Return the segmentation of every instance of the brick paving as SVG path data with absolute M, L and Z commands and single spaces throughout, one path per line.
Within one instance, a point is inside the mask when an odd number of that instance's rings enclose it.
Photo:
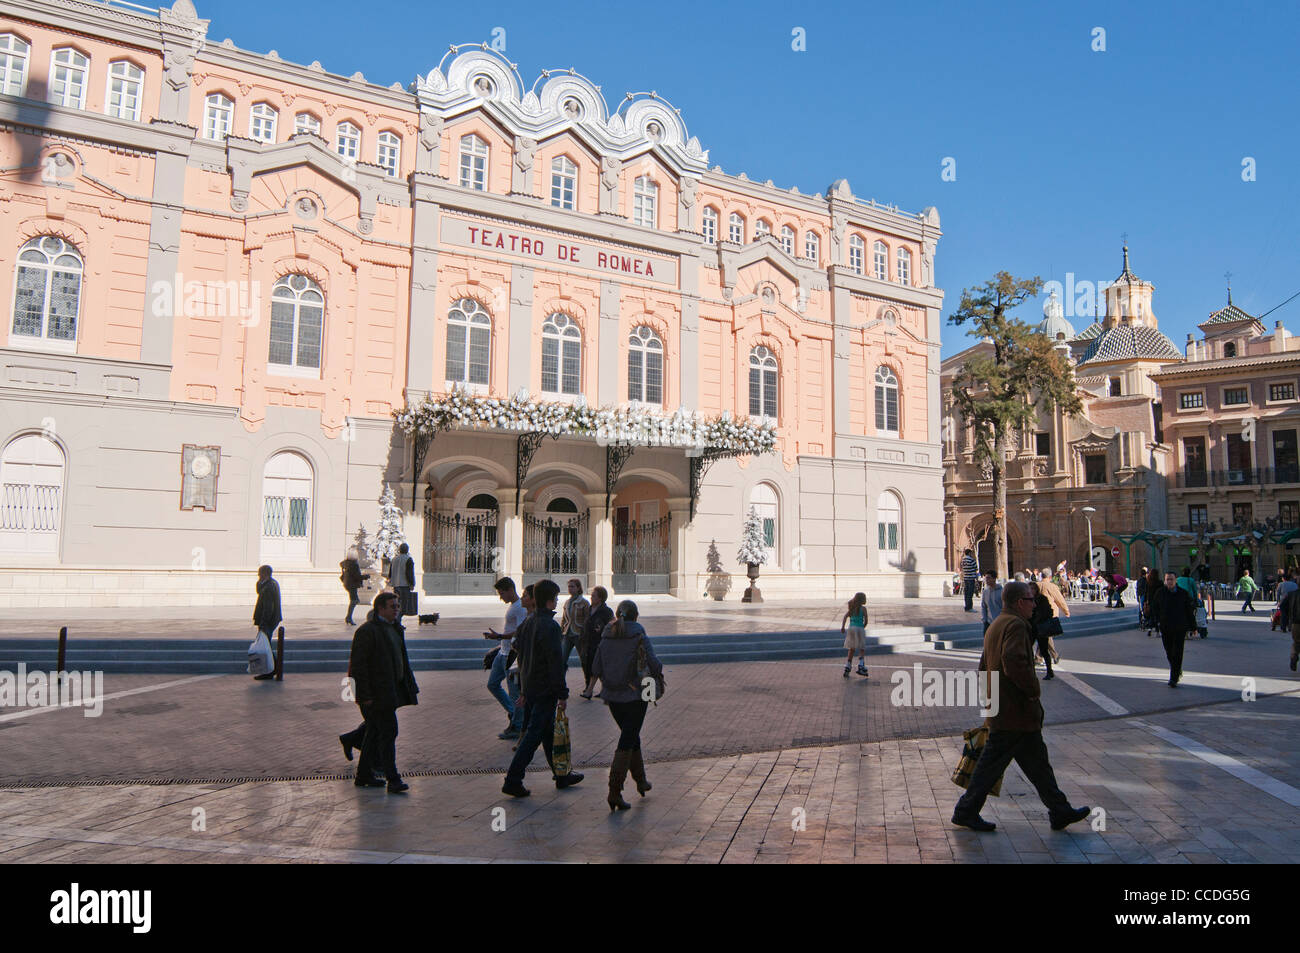
M 961 731 L 979 720 L 973 710 L 894 707 L 888 675 L 919 660 L 927 667 L 973 668 L 975 652 L 889 658 L 866 679 L 843 680 L 836 662 L 784 662 L 681 666 L 669 671 L 669 695 L 649 715 L 643 741 L 655 790 L 643 800 L 628 786 L 634 809 L 611 816 L 604 807 L 602 775 L 618 733 L 602 704 L 574 699 L 571 708 L 576 762 L 593 768 L 579 787 L 556 793 L 544 772 L 528 775 L 534 797 L 519 803 L 498 794 L 510 746 L 493 737 L 505 721 L 477 672 L 422 672 L 422 705 L 402 711 L 398 762 L 411 776 L 412 791 L 402 799 L 323 777 L 348 773 L 334 735 L 356 723 L 355 706 L 341 702 L 333 676 L 297 676 L 275 685 L 226 675 L 108 701 L 99 720 L 68 708 L 0 721 L 7 757 L 0 770 L 0 861 L 281 862 L 504 860 L 766 863 L 773 862 L 1291 862 L 1300 846 L 1300 824 L 1293 806 L 1171 743 L 1145 727 L 1159 725 L 1297 789 L 1300 775 L 1293 730 L 1300 680 L 1286 669 L 1286 640 L 1269 633 L 1266 619 L 1220 620 L 1211 639 L 1188 644 L 1187 687 L 1164 686 L 1159 642 L 1133 632 L 1066 640 L 1064 670 L 1134 713 L 1114 718 L 1062 678 L 1045 685 L 1049 745 L 1060 784 L 1073 801 L 1106 809 L 1105 831 L 1084 824 L 1052 833 L 1034 791 L 1014 768 L 984 813 L 1000 830 L 984 836 L 951 827 L 948 819 L 959 790 L 949 781 Z M 108 693 L 169 681 L 159 676 L 108 676 Z M 1259 700 L 1241 702 L 1241 677 L 1255 678 Z M 202 808 L 207 831 L 194 831 L 194 808 Z M 73 781 L 118 781 L 108 786 L 66 785 Z M 150 777 L 179 783 L 129 783 Z

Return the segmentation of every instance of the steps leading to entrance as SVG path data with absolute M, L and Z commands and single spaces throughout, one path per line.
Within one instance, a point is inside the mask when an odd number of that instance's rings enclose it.
M 69 671 L 95 670 L 117 674 L 236 674 L 245 670 L 247 641 L 162 639 L 142 643 L 139 639 L 87 639 L 69 641 L 66 665 Z M 828 631 L 756 632 L 652 637 L 658 655 L 665 665 L 702 663 L 844 658 L 843 635 Z M 907 654 L 982 647 L 981 623 L 933 626 L 868 626 L 867 651 L 870 655 Z M 414 670 L 480 670 L 490 642 L 468 639 L 427 639 L 411 635 L 406 643 Z M 349 640 L 299 640 L 286 639 L 286 673 L 346 672 L 350 648 Z M 0 639 L 0 670 L 14 670 L 20 661 L 30 670 L 50 671 L 55 665 L 57 646 L 55 639 Z M 1066 638 L 1113 633 L 1135 629 L 1135 613 L 1126 611 L 1112 614 L 1091 614 L 1067 622 Z

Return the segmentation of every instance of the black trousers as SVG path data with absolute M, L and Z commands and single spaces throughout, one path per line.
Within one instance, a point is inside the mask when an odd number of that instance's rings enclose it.
M 352 621 L 353 610 L 359 603 L 359 591 L 357 587 L 350 587 L 347 589 L 350 600 L 346 618 L 348 622 Z
M 552 755 L 556 708 L 558 697 L 553 695 L 535 697 L 527 696 L 525 709 L 523 733 L 507 773 L 506 781 L 522 783 L 526 771 L 540 745 L 543 750 L 548 764 L 555 770 Z
M 1173 681 L 1181 678 L 1185 643 L 1187 632 L 1181 629 L 1173 631 L 1162 628 L 1161 633 L 1163 645 L 1170 665 L 1170 676 Z
M 395 761 L 395 743 L 398 732 L 398 723 L 395 709 L 378 709 L 373 706 L 362 707 L 364 722 L 364 738 L 356 771 L 357 778 L 365 778 L 380 774 L 390 781 L 400 780 Z
M 1021 732 L 991 730 L 965 794 L 959 799 L 954 812 L 956 816 L 967 817 L 977 815 L 982 808 L 993 786 L 1014 759 L 1034 787 L 1053 820 L 1066 813 L 1071 807 L 1067 798 L 1057 785 L 1041 731 Z
M 609 709 L 621 733 L 615 750 L 624 751 L 639 750 L 641 746 L 639 734 L 648 709 L 648 702 L 638 700 L 630 702 L 608 702 Z
M 1051 643 L 1051 636 L 1045 635 L 1038 635 L 1036 638 L 1037 649 L 1044 662 L 1046 674 L 1052 674 L 1052 657 L 1053 649 Z
M 583 639 L 579 644 L 580 659 L 583 672 L 588 684 L 593 680 L 592 667 L 595 655 L 601 640 L 601 636 L 597 635 L 593 637 Z
M 361 750 L 364 746 L 365 730 L 366 725 L 364 719 L 361 724 L 355 729 L 340 736 L 346 743 L 355 749 Z

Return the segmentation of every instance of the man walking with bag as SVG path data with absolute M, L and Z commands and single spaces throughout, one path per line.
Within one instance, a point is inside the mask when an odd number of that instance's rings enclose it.
M 1174 688 L 1181 678 L 1185 639 L 1190 631 L 1196 629 L 1195 600 L 1179 583 L 1178 578 L 1171 572 L 1166 572 L 1164 579 L 1164 586 L 1151 596 L 1151 613 L 1153 621 L 1160 630 L 1170 669 L 1169 685 Z
M 397 595 L 385 592 L 377 595 L 371 615 L 354 633 L 348 675 L 354 682 L 356 699 L 364 719 L 363 740 L 354 783 L 359 787 L 383 786 L 385 781 L 375 775 L 376 770 L 383 772 L 390 793 L 402 793 L 410 789 L 398 773 L 395 761 L 395 741 L 398 733 L 397 708 L 417 704 L 418 687 L 413 676 L 405 643 Z
M 268 648 L 273 642 L 275 631 L 282 621 L 280 589 L 277 582 L 272 576 L 273 571 L 271 565 L 261 565 L 258 571 L 258 581 L 256 585 L 257 599 L 253 616 L 253 621 L 261 635 L 265 635 L 268 641 Z M 268 672 L 253 677 L 257 680 L 268 680 L 274 678 L 276 673 L 274 668 Z
M 1042 735 L 1044 711 L 1040 702 L 1040 685 L 1032 664 L 1028 618 L 1033 611 L 1035 601 L 1027 583 L 1011 582 L 1003 588 L 1003 611 L 986 632 L 979 670 L 992 673 L 990 699 L 997 706 L 986 722 L 990 732 L 965 794 L 958 800 L 951 822 L 981 832 L 993 831 L 997 826 L 979 816 L 989 793 L 1014 759 L 1048 808 L 1052 830 L 1059 830 L 1088 816 L 1090 807 L 1072 808 L 1065 794 L 1058 788 Z
M 528 797 L 530 792 L 523 784 L 524 774 L 540 744 L 553 771 L 552 751 L 556 712 L 566 710 L 568 693 L 563 654 L 563 636 L 555 617 L 559 586 L 546 578 L 534 585 L 535 613 L 517 630 L 515 642 L 520 671 L 521 692 L 518 703 L 525 706 L 524 732 L 505 778 L 502 793 L 516 797 Z M 558 790 L 580 783 L 584 776 L 580 773 L 571 771 L 567 775 L 553 777 Z

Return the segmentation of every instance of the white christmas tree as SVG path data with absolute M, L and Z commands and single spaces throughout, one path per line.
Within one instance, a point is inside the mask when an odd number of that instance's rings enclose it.
M 379 526 L 370 549 L 371 555 L 376 558 L 390 559 L 397 554 L 399 545 L 406 541 L 402 528 L 402 510 L 398 505 L 391 487 L 386 484 L 384 492 L 379 502 L 381 508 L 379 520 Z
M 372 542 L 363 522 L 354 537 L 353 546 L 357 555 L 358 563 L 363 572 L 373 564 L 372 549 Z
M 763 528 L 763 520 L 752 506 L 743 525 L 741 545 L 737 555 L 738 563 L 764 565 L 769 559 Z

